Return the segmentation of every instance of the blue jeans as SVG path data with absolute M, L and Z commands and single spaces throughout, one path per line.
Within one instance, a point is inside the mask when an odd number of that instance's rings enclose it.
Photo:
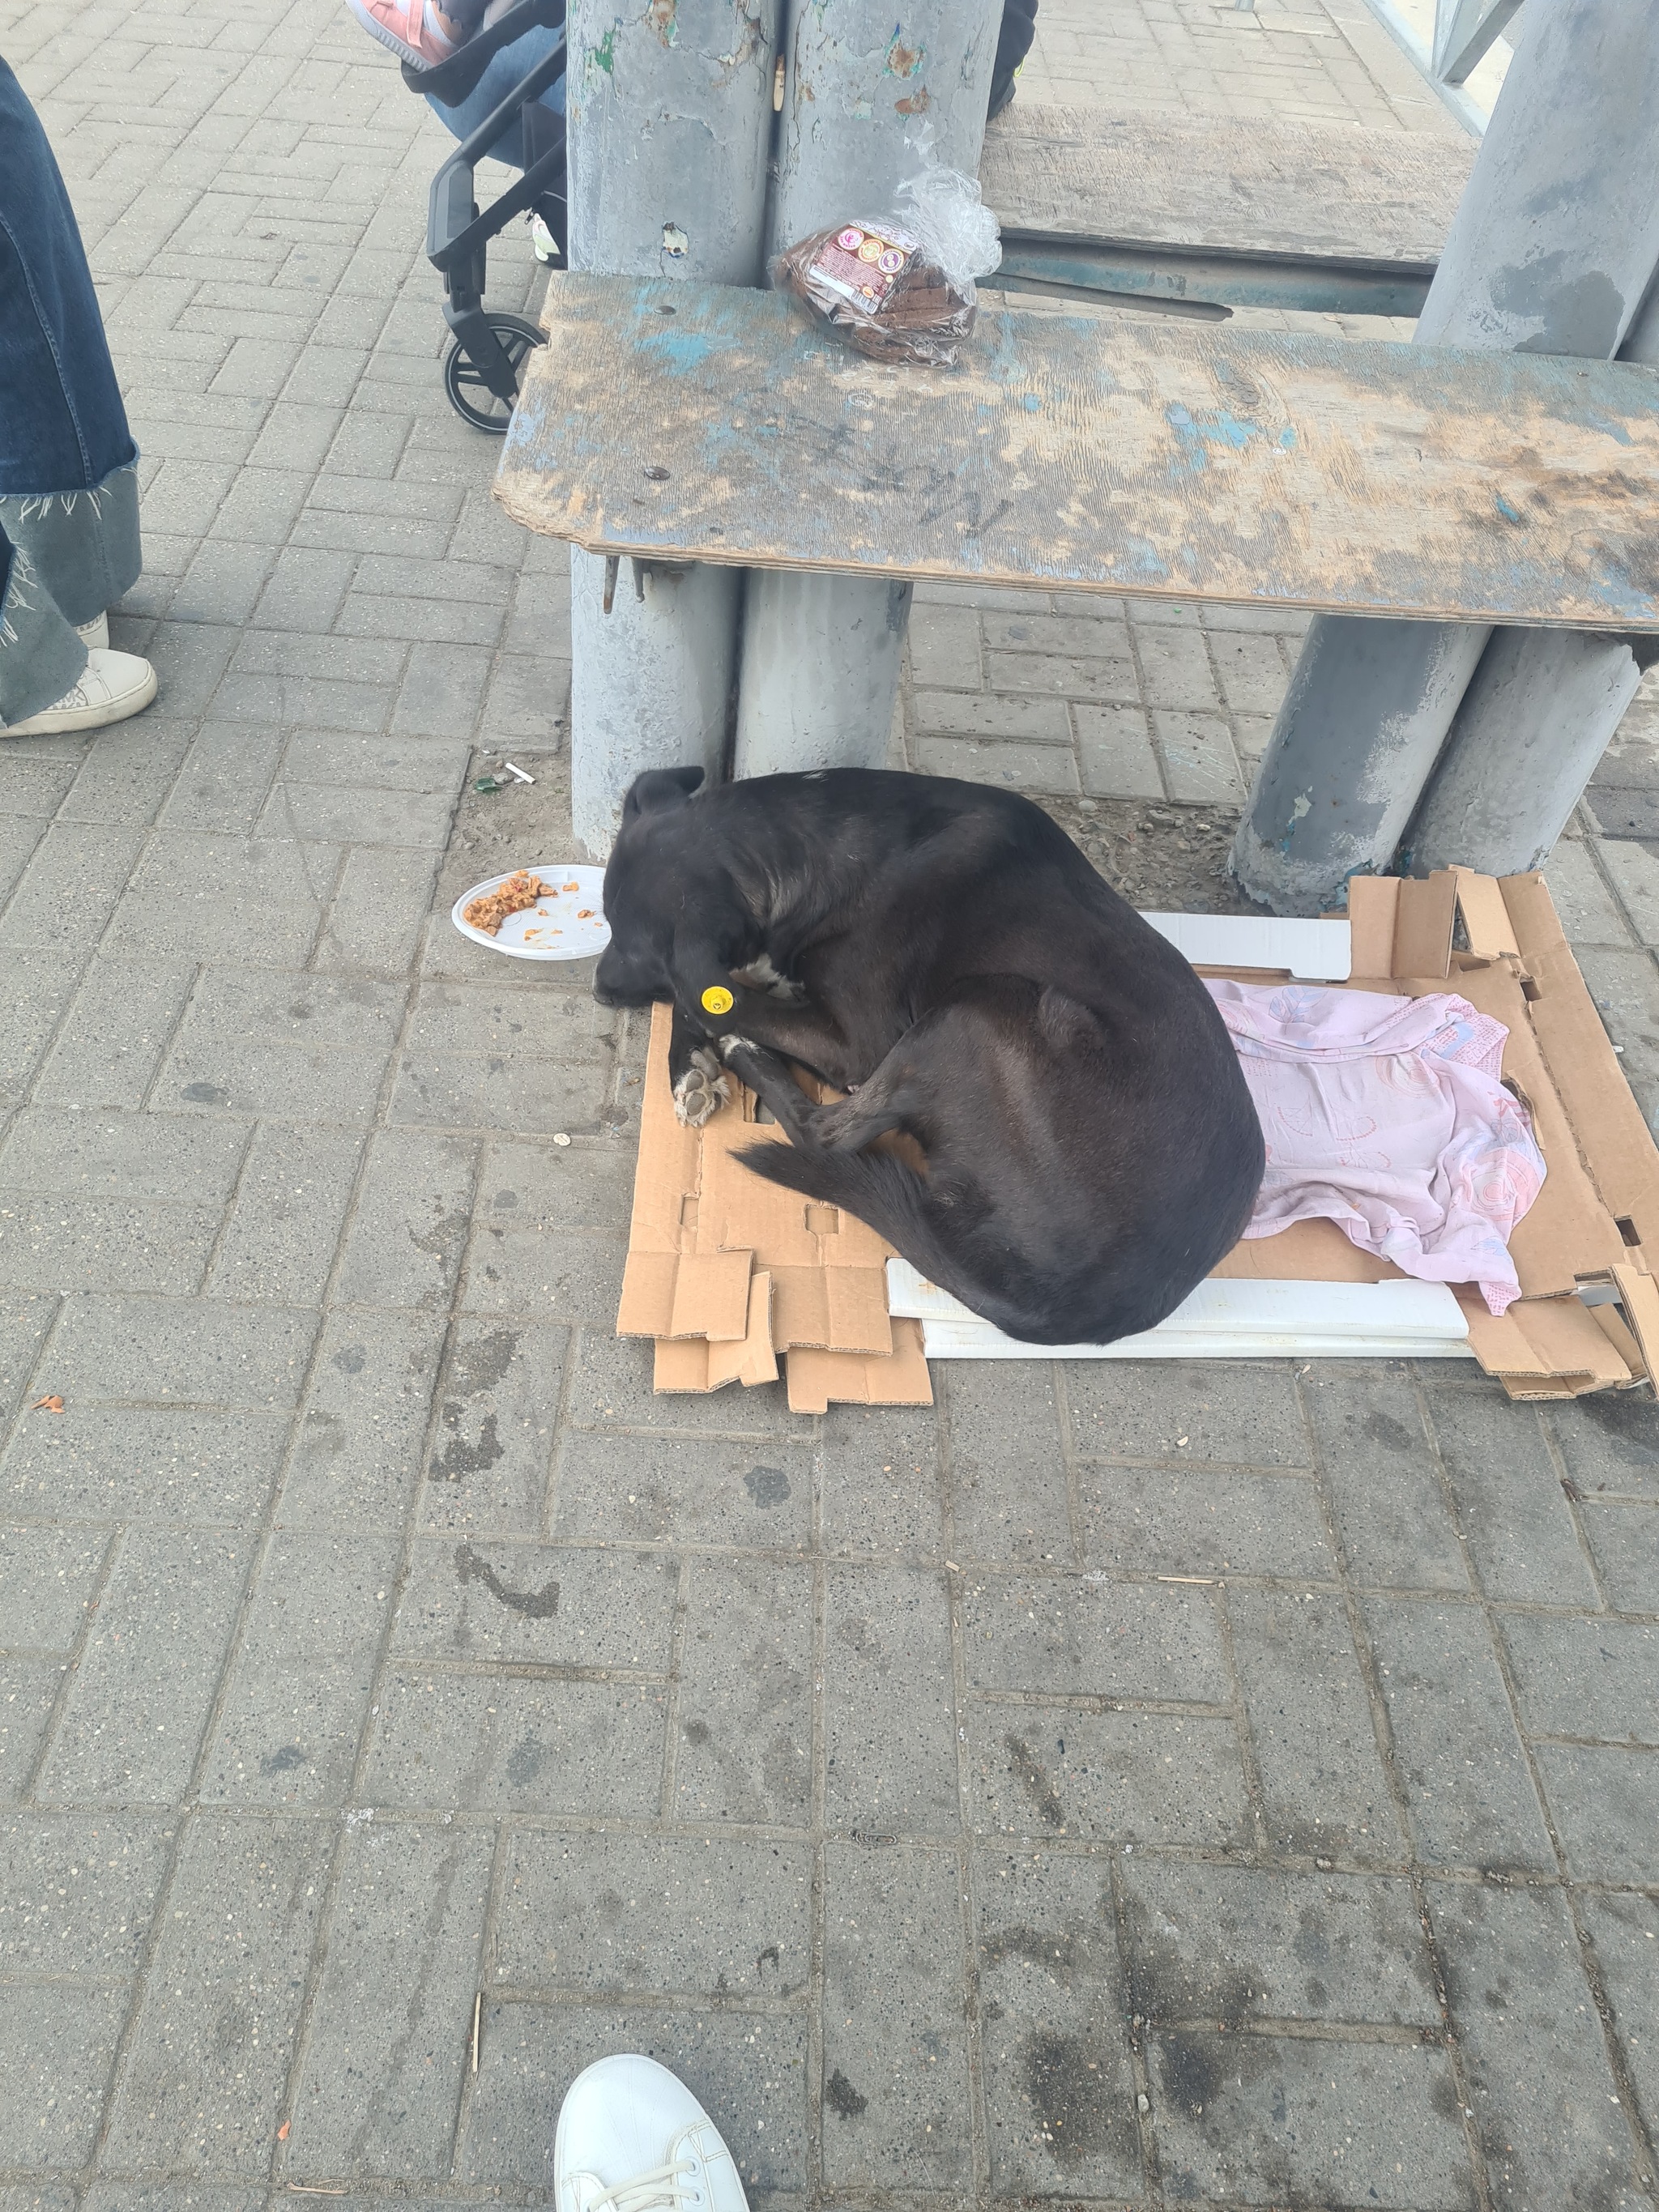
M 137 579 L 142 569 L 134 445 L 112 363 L 89 270 L 68 194 L 40 120 L 9 68 L 0 60 L 0 725 L 23 720 L 69 691 L 86 665 L 86 652 L 74 629 L 106 610 Z
M 548 52 L 561 34 L 557 30 L 539 27 L 530 31 L 492 57 L 473 93 L 464 100 L 447 106 L 428 94 L 428 104 L 457 139 L 464 141 Z M 489 150 L 491 157 L 514 168 L 524 167 L 519 127 L 514 123 Z M 562 116 L 565 111 L 565 82 L 562 76 L 539 96 L 539 104 Z

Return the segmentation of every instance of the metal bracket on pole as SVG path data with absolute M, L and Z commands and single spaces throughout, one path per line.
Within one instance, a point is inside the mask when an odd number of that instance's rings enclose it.
M 1435 75 L 1443 83 L 1461 87 L 1485 56 L 1521 5 L 1522 0 L 1437 0 L 1432 62 Z

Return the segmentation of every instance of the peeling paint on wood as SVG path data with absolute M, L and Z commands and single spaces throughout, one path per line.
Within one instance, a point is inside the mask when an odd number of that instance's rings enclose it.
M 982 193 L 1007 234 L 1368 263 L 1381 267 L 1435 264 L 1473 164 L 1475 146 L 1464 137 L 1343 125 L 1324 127 L 1207 116 L 1197 123 L 1166 114 L 1116 115 L 1101 111 L 1030 106 L 1018 100 L 987 129 L 981 167 Z
M 1659 630 L 1659 373 L 1637 366 L 1372 343 L 984 307 L 960 370 L 897 369 L 867 362 L 805 325 L 775 295 L 737 289 L 560 275 L 549 285 L 546 347 L 532 353 L 495 486 L 507 511 L 531 528 L 597 551 L 770 568 L 1052 587 L 1472 622 Z

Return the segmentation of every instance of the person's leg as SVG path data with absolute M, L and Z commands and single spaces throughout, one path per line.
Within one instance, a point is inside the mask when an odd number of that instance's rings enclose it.
M 150 703 L 156 692 L 155 673 L 148 660 L 91 643 L 86 635 L 94 625 L 71 625 L 42 580 L 28 553 L 0 527 L 0 738 L 96 729 L 128 718 Z
M 448 106 L 428 94 L 428 105 L 458 141 L 464 141 L 512 92 L 556 43 L 562 34 L 559 29 L 537 27 L 507 46 L 490 58 L 474 91 L 464 100 Z M 490 156 L 511 167 L 522 167 L 522 148 L 519 127 L 515 123 L 489 149 Z M 559 114 L 564 113 L 565 81 L 562 76 L 540 96 L 539 104 Z
M 994 62 L 988 118 L 995 117 L 1013 99 L 1017 76 L 1034 41 L 1037 0 L 1006 0 Z
M 146 659 L 108 650 L 105 613 L 143 570 L 134 447 L 73 210 L 42 126 L 10 70 L 0 61 L 0 729 L 6 736 L 96 728 L 137 712 L 155 696 L 155 674 Z
M 134 447 L 105 335 L 96 296 L 68 194 L 39 120 L 9 68 L 0 64 L 0 522 L 71 626 L 91 623 L 131 586 L 143 569 Z

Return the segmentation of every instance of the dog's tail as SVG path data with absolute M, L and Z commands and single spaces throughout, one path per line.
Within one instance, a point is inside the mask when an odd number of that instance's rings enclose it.
M 823 1147 L 771 1143 L 749 1146 L 737 1155 L 741 1163 L 762 1176 L 817 1202 L 845 1209 L 878 1233 L 924 1276 L 1012 1335 L 1030 1328 L 1031 1316 L 1022 1303 L 988 1299 L 986 1286 L 955 1256 L 938 1215 L 939 1200 L 927 1181 L 896 1157 L 880 1152 L 843 1152 Z M 949 1226 L 959 1231 L 968 1224 L 951 1219 Z

